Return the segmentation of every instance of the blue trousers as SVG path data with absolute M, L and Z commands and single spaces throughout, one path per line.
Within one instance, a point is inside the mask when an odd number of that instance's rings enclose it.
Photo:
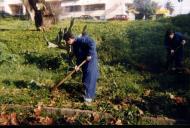
M 96 60 L 90 60 L 90 62 L 88 62 L 84 65 L 82 69 L 83 73 L 82 81 L 84 85 L 85 91 L 85 97 L 88 98 L 93 98 L 95 97 L 96 87 L 97 80 L 99 76 L 99 72 L 98 72 Z
M 183 61 L 183 51 L 179 51 L 175 53 L 172 55 L 171 55 L 170 51 L 168 51 L 167 60 L 167 67 L 168 69 L 171 65 L 172 67 L 174 62 L 176 68 L 180 68 L 184 65 L 182 63 Z

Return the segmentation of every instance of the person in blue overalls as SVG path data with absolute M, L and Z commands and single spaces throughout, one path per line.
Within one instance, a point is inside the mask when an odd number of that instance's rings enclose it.
M 170 29 L 166 31 L 164 44 L 167 50 L 167 69 L 171 66 L 172 66 L 172 70 L 178 69 L 183 67 L 182 63 L 183 61 L 183 56 L 184 52 L 183 47 L 184 46 L 186 42 L 183 35 L 179 32 L 174 32 L 174 31 Z M 173 61 L 175 64 L 175 66 L 173 66 Z
M 95 98 L 96 86 L 97 80 L 99 76 L 98 65 L 97 53 L 96 48 L 96 43 L 86 34 L 82 36 L 78 37 L 75 38 L 73 34 L 70 32 L 66 32 L 68 33 L 64 34 L 64 40 L 65 40 L 67 44 L 72 45 L 74 56 L 75 54 L 77 66 L 78 65 L 83 61 L 86 60 L 88 61 L 82 66 L 82 70 L 83 74 L 82 81 L 84 85 L 85 89 L 85 93 L 84 100 L 86 102 L 93 102 L 91 101 Z M 75 70 L 77 71 L 79 70 L 76 65 Z

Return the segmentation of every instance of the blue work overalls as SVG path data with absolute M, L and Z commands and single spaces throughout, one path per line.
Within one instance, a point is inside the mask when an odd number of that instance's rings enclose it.
M 76 57 L 77 62 L 77 66 L 78 65 L 88 57 L 86 56 L 91 56 L 92 58 L 91 60 L 86 62 L 82 67 L 83 77 L 82 76 L 82 81 L 84 85 L 85 89 L 85 97 L 88 98 L 93 98 L 95 97 L 96 85 L 97 80 L 99 76 L 98 66 L 98 62 L 96 48 L 96 44 L 91 38 L 86 35 L 85 36 L 77 37 L 73 45 L 73 52 Z
M 174 61 L 175 63 L 175 67 L 179 68 L 182 67 L 183 55 L 183 45 L 181 43 L 183 39 L 184 41 L 184 39 L 181 33 L 177 32 L 174 34 L 174 38 L 170 40 L 166 40 L 165 38 L 165 46 L 167 49 L 167 66 L 168 68 L 170 64 L 171 65 Z M 174 54 L 172 56 L 171 52 L 172 48 L 174 50 Z

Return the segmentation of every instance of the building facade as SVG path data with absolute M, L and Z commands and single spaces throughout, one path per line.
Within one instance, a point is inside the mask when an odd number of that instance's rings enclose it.
M 3 15 L 8 15 L 15 16 L 26 15 L 26 9 L 22 1 L 24 0 L 0 0 L 0 13 Z M 52 8 L 57 8 L 57 6 L 58 6 L 62 7 L 60 6 L 61 4 L 61 0 L 45 0 L 48 6 L 49 4 L 51 7 Z
M 108 19 L 113 17 L 116 15 L 127 15 L 126 10 L 127 12 L 127 8 L 126 4 L 128 3 L 132 3 L 132 0 L 111 0 L 113 1 L 107 0 L 62 0 L 61 7 L 63 8 L 62 13 L 60 18 L 63 19 L 73 17 L 79 17 L 83 15 L 87 15 L 95 17 L 99 19 Z
M 24 6 L 23 5 L 21 0 L 0 0 L 0 12 L 3 16 L 3 14 L 15 16 L 20 15 L 24 15 L 26 14 L 26 10 Z
M 128 15 L 130 20 L 130 16 L 127 10 L 128 10 L 128 6 L 126 6 L 134 1 L 132 0 L 111 0 L 113 1 L 107 0 L 45 0 L 47 4 L 54 12 L 59 11 L 59 19 L 62 19 L 74 17 L 80 17 L 84 15 L 95 17 L 98 19 L 108 19 L 113 17 L 117 15 Z M 26 14 L 26 10 L 22 3 L 22 0 L 0 0 L 0 10 L 1 14 L 2 12 L 7 14 L 15 16 L 18 15 L 24 15 Z

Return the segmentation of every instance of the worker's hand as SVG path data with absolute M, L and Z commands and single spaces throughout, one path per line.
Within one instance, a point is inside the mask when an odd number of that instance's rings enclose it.
M 183 44 L 181 45 L 183 45 L 187 44 L 186 43 L 185 39 L 184 41 L 183 39 L 181 43 Z
M 172 56 L 173 55 L 175 51 L 172 49 L 171 52 Z
M 75 70 L 77 73 L 80 69 L 78 66 L 75 66 Z
M 91 56 L 87 56 L 86 60 L 89 61 L 90 61 L 92 57 Z

